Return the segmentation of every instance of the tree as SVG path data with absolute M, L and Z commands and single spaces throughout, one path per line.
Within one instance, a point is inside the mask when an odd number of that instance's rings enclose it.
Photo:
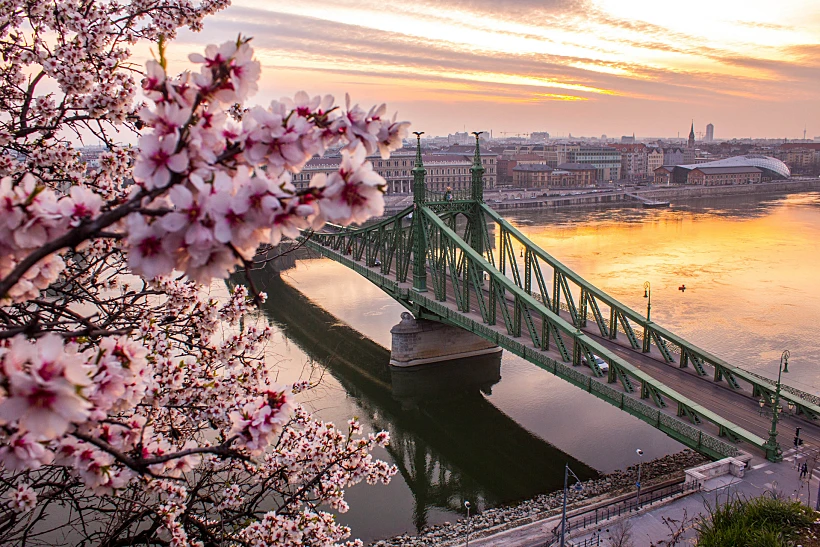
M 611 547 L 633 547 L 634 545 L 632 530 L 633 527 L 631 521 L 627 519 L 621 519 L 615 523 L 607 530 L 609 534 L 608 541 L 608 545 Z
M 322 506 L 345 511 L 344 489 L 361 481 L 386 483 L 396 470 L 369 453 L 390 440 L 385 432 L 364 434 L 355 419 L 343 431 L 313 418 L 296 404 L 295 395 L 309 385 L 277 386 L 263 357 L 269 329 L 244 317 L 266 294 L 239 286 L 222 302 L 208 296 L 207 285 L 250 263 L 257 248 L 329 222 L 355 224 L 382 212 L 385 183 L 365 158 L 379 150 L 383 158 L 400 146 L 409 124 L 384 118 L 385 107 L 335 106 L 332 97 L 310 97 L 303 92 L 265 107 L 244 105 L 256 89 L 260 68 L 246 37 L 189 56 L 200 71 L 168 75 L 164 50 L 178 28 L 200 29 L 203 17 L 227 6 L 225 0 L 162 0 L 130 2 L 6 0 L 0 13 L 0 72 L 0 333 L 0 540 L 3 544 L 184 545 L 336 545 L 351 535 Z M 338 172 L 314 177 L 308 189 L 295 190 L 290 178 L 314 155 L 341 146 L 343 158 Z M 130 60 L 130 47 L 141 40 L 156 42 L 156 56 L 142 72 Z M 98 167 L 87 166 L 73 144 L 91 138 L 106 144 Z M 125 131 L 140 134 L 136 149 L 117 144 Z M 145 103 L 137 103 L 139 78 Z

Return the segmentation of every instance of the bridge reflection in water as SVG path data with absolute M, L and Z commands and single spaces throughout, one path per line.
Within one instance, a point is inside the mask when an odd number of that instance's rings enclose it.
M 479 505 L 492 506 L 530 498 L 538 494 L 561 489 L 563 465 L 568 462 L 582 479 L 596 477 L 596 471 L 527 431 L 484 398 L 500 379 L 500 354 L 460 360 L 422 370 L 396 370 L 389 366 L 390 352 L 338 320 L 285 282 L 270 267 L 252 273 L 256 286 L 270 296 L 263 309 L 271 321 L 310 358 L 323 365 L 361 409 L 360 419 L 375 430 L 389 430 L 392 442 L 387 450 L 414 498 L 414 525 L 418 531 L 427 524 L 428 511 L 435 509 L 461 514 L 464 499 L 477 501 Z

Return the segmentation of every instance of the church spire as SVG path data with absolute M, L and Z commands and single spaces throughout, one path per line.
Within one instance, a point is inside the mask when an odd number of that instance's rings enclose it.
M 694 148 L 695 144 L 695 140 L 694 125 L 692 120 L 692 123 L 688 140 L 688 147 L 690 148 Z

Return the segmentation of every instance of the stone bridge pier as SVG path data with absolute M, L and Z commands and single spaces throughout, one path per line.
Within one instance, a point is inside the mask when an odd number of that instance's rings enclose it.
M 391 329 L 392 343 L 390 364 L 397 367 L 411 367 L 501 352 L 503 349 L 468 331 L 439 322 L 415 318 L 410 312 L 403 312 L 401 322 Z

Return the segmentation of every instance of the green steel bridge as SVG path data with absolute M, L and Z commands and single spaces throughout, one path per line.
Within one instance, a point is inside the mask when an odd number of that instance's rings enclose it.
M 307 232 L 302 236 L 306 246 L 358 272 L 418 317 L 461 327 L 517 355 L 651 425 L 694 450 L 715 459 L 739 454 L 739 450 L 762 451 L 771 462 L 783 457 L 776 433 L 769 428 L 770 419 L 763 415 L 757 401 L 773 400 L 776 389 L 773 381 L 734 366 L 656 324 L 591 284 L 532 242 L 483 201 L 483 172 L 477 135 L 470 190 L 436 192 L 426 189 L 419 134 L 415 165 L 413 205 L 391 217 L 362 228 L 328 225 L 320 232 Z M 781 420 L 806 427 L 806 436 L 820 443 L 820 428 L 813 425 L 820 414 L 820 398 L 783 385 L 780 397 L 794 412 Z M 600 356 L 609 364 L 606 372 L 597 365 L 594 356 Z

